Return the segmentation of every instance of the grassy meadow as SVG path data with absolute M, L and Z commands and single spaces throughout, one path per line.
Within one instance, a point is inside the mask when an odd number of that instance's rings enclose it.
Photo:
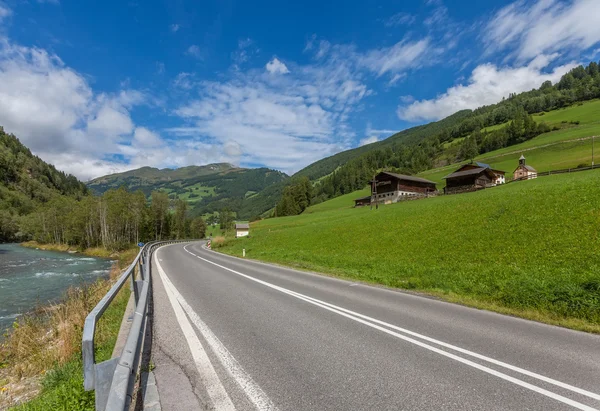
M 525 155 L 528 163 L 541 172 L 567 168 L 575 168 L 580 165 L 585 164 L 590 165 L 592 161 L 592 136 L 600 137 L 600 100 L 594 100 L 561 109 L 534 115 L 534 121 L 545 122 L 550 126 L 562 126 L 560 130 L 553 131 L 546 133 L 520 144 L 511 146 L 480 155 L 475 160 L 490 164 L 494 168 L 507 171 L 507 178 L 512 178 L 512 173 L 518 164 L 518 159 L 521 153 Z M 443 178 L 458 168 L 458 163 L 425 171 L 418 175 L 437 183 L 439 189 L 445 185 Z M 600 138 L 595 138 L 595 146 L 600 158 Z M 508 124 L 503 124 L 484 129 L 489 131 L 504 127 Z
M 247 257 L 325 273 L 355 280 L 429 293 L 451 301 L 593 332 L 600 332 L 600 173 L 594 170 L 509 184 L 478 192 L 411 201 L 381 207 L 377 210 L 351 208 L 353 199 L 366 193 L 357 192 L 311 207 L 303 215 L 270 219 L 251 224 L 251 238 L 228 239 L 219 250 L 239 257 L 245 247 Z

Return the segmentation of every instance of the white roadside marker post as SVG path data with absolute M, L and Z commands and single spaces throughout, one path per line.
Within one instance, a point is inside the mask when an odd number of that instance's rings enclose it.
M 243 250 L 243 257 L 247 256 L 246 255 L 246 252 L 244 248 Z

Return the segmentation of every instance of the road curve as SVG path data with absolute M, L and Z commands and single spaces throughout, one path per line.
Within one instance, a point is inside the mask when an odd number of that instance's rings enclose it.
M 152 354 L 162 409 L 166 411 L 195 409 L 242 410 L 528 410 L 600 409 L 600 336 L 578 332 L 443 302 L 433 299 L 226 256 L 204 249 L 201 243 L 161 247 L 155 254 L 152 268 L 154 317 Z

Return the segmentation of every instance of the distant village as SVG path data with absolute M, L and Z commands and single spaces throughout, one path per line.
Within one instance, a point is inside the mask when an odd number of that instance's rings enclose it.
M 438 194 L 436 183 L 423 178 L 383 171 L 376 175 L 372 183 L 372 195 L 355 199 L 355 207 L 367 206 L 373 204 L 391 204 L 399 201 L 423 198 Z M 506 183 L 505 171 L 493 169 L 490 165 L 479 162 L 473 162 L 462 166 L 452 173 L 444 177 L 446 184 L 443 190 L 444 194 L 456 194 L 475 191 L 496 186 Z M 526 158 L 521 154 L 518 165 L 514 171 L 512 181 L 524 180 L 537 178 L 538 174 L 535 168 L 526 164 Z

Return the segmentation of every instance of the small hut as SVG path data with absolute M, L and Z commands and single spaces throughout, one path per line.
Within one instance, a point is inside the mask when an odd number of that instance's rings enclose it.
M 355 202 L 355 207 L 369 206 L 371 203 L 371 196 L 365 196 L 367 197 L 362 197 L 354 200 Z
M 236 223 L 235 226 L 236 234 L 236 238 L 247 236 L 249 235 L 249 228 L 250 228 L 248 223 Z

